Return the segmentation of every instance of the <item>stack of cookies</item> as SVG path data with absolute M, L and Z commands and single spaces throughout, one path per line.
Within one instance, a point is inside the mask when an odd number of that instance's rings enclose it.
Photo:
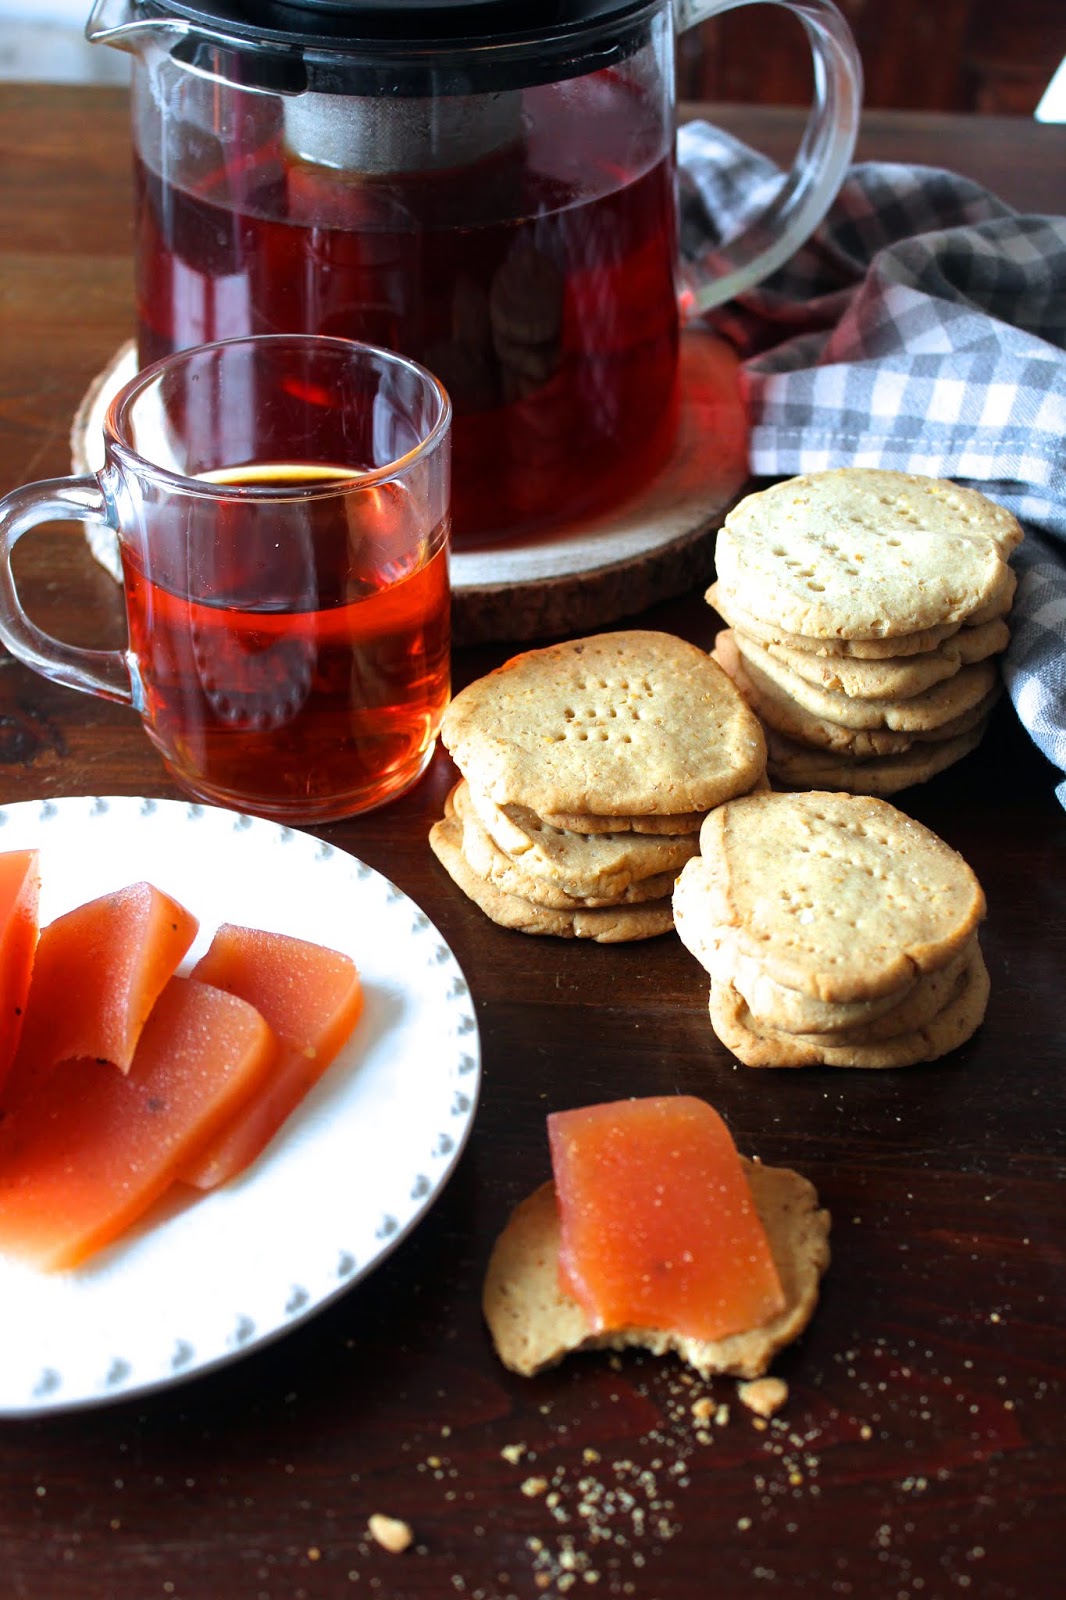
M 879 797 L 813 791 L 799 794 L 763 793 L 730 802 L 709 815 L 700 831 L 700 855 L 686 863 L 674 891 L 675 921 L 679 937 L 711 976 L 710 1017 L 715 1034 L 740 1061 L 750 1066 L 900 1067 L 938 1058 L 967 1040 L 983 1019 L 990 985 L 976 935 L 986 907 L 982 889 L 967 863 L 936 835 Z
M 710 808 L 765 783 L 765 744 L 760 725 L 724 672 L 701 650 L 672 635 L 641 630 L 610 633 L 524 652 L 458 693 L 445 714 L 440 737 L 462 774 L 430 836 L 431 847 L 454 881 L 495 923 L 524 932 L 617 942 L 655 936 L 672 928 L 672 886 L 681 867 L 698 852 L 698 827 Z
M 985 497 L 947 481 L 876 469 L 849 468 L 797 477 L 745 498 L 729 515 L 715 545 L 717 579 L 706 598 L 728 625 L 716 638 L 714 654 L 767 728 L 769 776 L 788 788 L 824 787 L 885 796 L 923 781 L 960 759 L 978 744 L 1001 686 L 997 660 L 1010 639 L 1006 620 L 1017 581 L 1007 559 L 1023 536 L 1015 517 Z

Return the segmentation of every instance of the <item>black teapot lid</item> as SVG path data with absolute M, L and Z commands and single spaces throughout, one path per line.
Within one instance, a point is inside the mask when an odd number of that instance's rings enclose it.
M 170 0 L 134 0 L 127 9 L 141 21 L 185 24 L 184 36 L 170 48 L 171 57 L 194 69 L 250 87 L 290 93 L 312 91 L 396 96 L 471 94 L 566 78 L 618 63 L 647 40 L 649 21 L 669 0 L 397 0 Z
M 343 49 L 348 44 L 487 44 L 502 40 L 536 39 L 628 20 L 658 7 L 662 0 L 459 0 L 317 0 L 167 0 L 143 0 L 140 9 L 144 15 L 181 19 L 210 32 L 221 31 L 236 41 L 278 45 L 316 45 Z

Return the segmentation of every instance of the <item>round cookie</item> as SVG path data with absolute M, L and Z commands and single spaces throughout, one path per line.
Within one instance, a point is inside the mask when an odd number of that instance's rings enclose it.
M 672 890 L 675 874 L 669 870 L 634 881 L 622 878 L 614 888 L 581 885 L 569 880 L 566 886 L 546 876 L 527 872 L 523 865 L 502 851 L 483 826 L 468 797 L 469 792 L 463 779 L 445 800 L 445 818 L 455 817 L 461 830 L 461 848 L 465 859 L 476 874 L 501 891 L 549 908 L 563 910 L 637 904 L 668 897 Z M 692 852 L 698 848 L 693 835 Z
M 671 899 L 602 908 L 566 910 L 538 905 L 496 888 L 476 873 L 462 853 L 462 830 L 455 817 L 447 817 L 432 825 L 428 839 L 436 857 L 463 893 L 499 926 L 535 935 L 590 939 L 602 943 L 626 942 L 657 936 L 669 931 L 673 925 Z
M 987 726 L 987 717 L 981 717 L 969 731 L 939 740 L 916 742 L 903 752 L 856 760 L 845 751 L 834 752 L 798 743 L 772 729 L 767 730 L 769 772 L 777 783 L 796 789 L 837 789 L 859 794 L 888 796 L 929 780 L 969 754 L 980 742 Z
M 545 814 L 541 820 L 551 827 L 581 834 L 596 835 L 629 832 L 640 835 L 675 838 L 697 832 L 706 812 L 701 810 L 692 812 L 660 815 L 615 815 L 605 816 L 588 813 L 557 812 Z
M 522 804 L 543 817 L 658 818 L 703 812 L 731 796 L 748 791 L 765 770 L 765 743 L 761 727 L 725 673 L 703 651 L 674 636 L 646 629 L 599 635 L 524 652 L 456 694 L 444 716 L 440 737 L 465 777 L 498 806 Z
M 858 699 L 903 699 L 913 697 L 954 675 L 962 668 L 1003 652 L 1009 642 L 1010 629 L 1000 617 L 979 626 L 965 626 L 931 650 L 912 655 L 888 657 L 877 660 L 861 660 L 845 657 L 823 657 L 772 642 L 763 645 L 764 652 L 797 676 L 822 689 Z
M 891 638 L 851 639 L 837 636 L 813 638 L 768 624 L 739 606 L 716 580 L 705 592 L 705 600 L 730 627 L 763 644 L 774 643 L 803 654 L 832 659 L 878 660 L 927 653 L 937 648 L 967 625 L 961 622 L 940 624 L 908 635 L 898 635 Z
M 791 698 L 753 664 L 740 656 L 731 630 L 724 630 L 716 637 L 714 657 L 731 678 L 754 711 L 770 729 L 776 730 L 799 744 L 845 754 L 857 760 L 899 754 L 910 749 L 917 741 L 950 739 L 968 731 L 985 718 L 1001 694 L 998 675 L 987 695 L 967 710 L 932 728 L 901 731 L 891 728 L 851 728 L 812 713 Z
M 559 813 L 546 815 L 539 820 L 551 827 L 588 835 L 629 832 L 642 835 L 653 835 L 675 840 L 693 833 L 697 833 L 706 813 L 701 811 L 660 816 L 623 816 L 601 817 L 590 814 Z M 768 792 L 770 785 L 764 770 L 750 789 L 738 791 L 738 794 Z M 507 813 L 513 815 L 518 808 L 507 807 Z
M 945 1007 L 924 1026 L 913 1031 L 869 1043 L 817 1044 L 804 1037 L 761 1028 L 732 984 L 712 985 L 709 1006 L 712 1028 L 719 1039 L 743 1064 L 754 1067 L 797 1067 L 822 1064 L 837 1067 L 872 1069 L 900 1068 L 938 1059 L 961 1045 L 972 1036 L 984 1018 L 989 992 L 989 977 L 979 948 L 967 965 Z
M 780 984 L 819 999 L 838 1002 L 873 999 L 898 990 L 914 974 L 942 967 L 971 939 L 985 913 L 985 897 L 971 867 L 938 836 L 886 802 L 874 797 L 811 790 L 805 793 L 756 795 L 730 802 L 709 813 L 701 829 L 701 872 L 708 919 Z
M 543 879 L 570 894 L 620 896 L 630 888 L 678 871 L 698 850 L 698 821 L 689 833 L 677 836 L 634 833 L 630 831 L 604 834 L 581 833 L 554 827 L 526 808 L 511 807 L 504 812 L 462 780 L 455 805 L 462 817 L 472 810 L 491 841 L 527 875 Z
M 1015 518 L 982 495 L 942 480 L 876 469 L 846 468 L 796 477 L 744 498 L 728 515 L 718 535 L 715 558 L 719 590 L 733 604 L 772 627 L 815 638 L 890 638 L 962 621 L 995 603 L 1008 580 L 1006 559 L 1023 535 Z
M 830 1047 L 875 1043 L 923 1028 L 941 1012 L 956 993 L 965 970 L 974 959 L 977 948 L 976 936 L 942 968 L 922 974 L 906 985 L 898 1001 L 882 1011 L 878 1000 L 833 1006 L 830 1002 L 817 1002 L 775 983 L 749 958 L 737 957 L 731 973 L 711 974 L 715 981 L 729 981 L 747 1006 L 758 1030 L 802 1036 L 805 1043 Z
M 678 877 L 673 896 L 675 930 L 684 945 L 715 981 L 729 983 L 743 962 L 745 975 L 752 983 L 757 972 L 759 983 L 773 987 L 767 991 L 776 997 L 781 1026 L 788 1031 L 805 1032 L 827 1030 L 842 1023 L 859 1027 L 896 1008 L 912 992 L 918 978 L 914 975 L 897 989 L 870 1000 L 835 1003 L 795 991 L 768 977 L 753 957 L 740 956 L 729 940 L 729 930 L 713 922 L 710 909 L 714 903 L 713 875 L 702 858 L 695 858 Z
M 904 734 L 931 731 L 965 714 L 989 695 L 999 682 L 996 660 L 986 659 L 956 670 L 944 679 L 905 698 L 860 698 L 811 683 L 761 646 L 728 629 L 716 638 L 716 659 L 722 659 L 718 652 L 726 643 L 740 655 L 750 679 L 765 697 L 781 697 L 814 716 L 839 726 L 863 730 L 885 728 Z

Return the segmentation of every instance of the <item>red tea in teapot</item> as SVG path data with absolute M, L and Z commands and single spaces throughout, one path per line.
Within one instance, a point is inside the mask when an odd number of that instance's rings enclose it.
M 367 175 L 303 159 L 289 148 L 279 116 L 248 142 L 248 154 L 223 161 L 218 142 L 206 133 L 177 190 L 144 159 L 137 160 L 139 349 L 142 364 L 187 345 L 254 332 L 320 331 L 368 341 L 412 355 L 442 379 L 453 401 L 453 537 L 466 544 L 560 526 L 621 499 L 662 465 L 673 441 L 676 418 L 677 314 L 674 278 L 676 211 L 672 154 L 654 117 L 643 136 L 639 96 L 620 79 L 603 72 L 578 82 L 538 86 L 524 92 L 522 136 L 464 166 Z
M 401 482 L 387 482 L 357 495 L 308 496 L 298 524 L 291 510 L 281 539 L 261 509 L 233 500 L 205 510 L 205 537 L 175 521 L 174 558 L 161 537 L 149 576 L 133 541 L 121 543 L 130 643 L 150 735 L 194 789 L 217 803 L 243 805 L 253 796 L 260 811 L 278 817 L 343 814 L 336 797 L 356 791 L 365 810 L 395 793 L 401 777 L 428 757 L 450 691 L 450 631 L 446 528 L 409 531 L 404 523 L 418 517 Z M 264 487 L 343 483 L 357 474 L 328 466 L 262 463 L 202 475 L 213 484 Z M 186 523 L 196 508 L 181 507 Z

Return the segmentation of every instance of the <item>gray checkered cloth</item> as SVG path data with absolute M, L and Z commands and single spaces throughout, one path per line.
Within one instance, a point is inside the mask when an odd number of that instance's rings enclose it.
M 1025 526 L 1026 538 L 1013 559 L 1020 575 L 1003 675 L 1016 711 L 1035 742 L 1060 770 L 1066 772 L 1066 217 L 1021 215 L 964 177 L 936 169 L 888 164 L 853 165 L 838 197 L 817 234 L 773 277 L 706 319 L 740 351 L 750 426 L 750 464 L 754 476 L 773 478 L 844 465 L 876 466 L 945 477 L 969 484 L 1010 509 Z M 735 235 L 781 185 L 781 173 L 765 157 L 703 122 L 679 129 L 683 254 L 713 266 L 715 246 Z M 1066 780 L 1055 791 L 1066 807 Z

